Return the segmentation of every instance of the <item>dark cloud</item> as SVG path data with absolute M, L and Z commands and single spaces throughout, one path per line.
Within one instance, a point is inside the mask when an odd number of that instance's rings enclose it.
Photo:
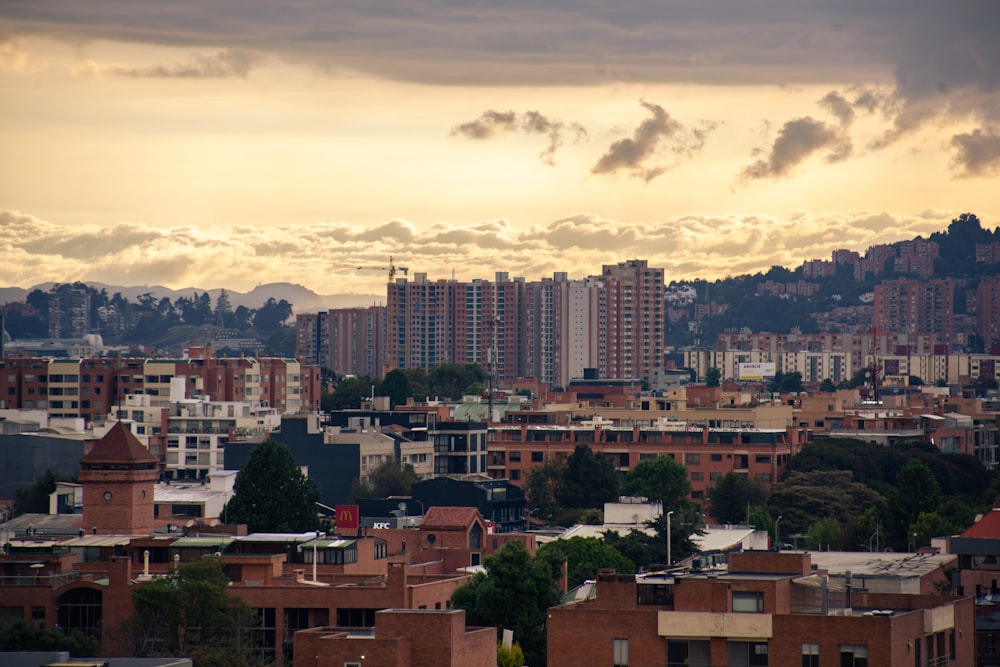
M 970 133 L 957 134 L 951 140 L 950 144 L 956 151 L 953 157 L 952 166 L 960 177 L 994 176 L 1000 173 L 1000 134 L 987 132 L 977 129 Z
M 842 126 L 848 126 L 853 122 L 855 114 L 853 107 L 843 95 L 836 91 L 831 91 L 820 100 L 819 104 L 837 118 Z
M 478 119 L 460 124 L 452 129 L 451 135 L 462 135 L 474 139 L 487 139 L 510 132 L 521 131 L 528 134 L 543 134 L 548 136 L 549 142 L 547 146 L 539 155 L 542 162 L 550 166 L 555 165 L 555 153 L 563 144 L 563 132 L 569 130 L 574 136 L 574 143 L 586 138 L 587 134 L 583 126 L 575 122 L 567 125 L 561 120 L 550 119 L 537 111 L 527 111 L 520 115 L 513 111 L 504 111 L 486 110 Z
M 212 56 L 195 56 L 192 63 L 171 66 L 157 65 L 149 67 L 133 68 L 118 66 L 113 67 L 109 70 L 118 76 L 138 77 L 203 79 L 208 78 L 246 78 L 253 67 L 263 61 L 260 55 L 240 50 L 223 50 Z
M 452 129 L 452 135 L 460 134 L 473 139 L 487 139 L 516 129 L 518 116 L 513 110 L 504 112 L 488 110 L 483 112 L 478 119 L 461 124 Z
M 923 236 L 945 228 L 958 212 L 928 211 L 911 217 L 877 211 L 856 211 L 822 215 L 798 212 L 787 217 L 687 215 L 635 223 L 582 212 L 524 230 L 501 218 L 465 224 L 438 223 L 420 231 L 404 220 L 391 220 L 377 226 L 379 237 L 371 240 L 364 227 L 337 222 L 259 227 L 240 225 L 200 231 L 184 227 L 156 229 L 141 224 L 104 228 L 54 224 L 20 212 L 0 212 L 0 284 L 27 287 L 46 281 L 64 282 L 82 280 L 118 284 L 166 284 L 176 288 L 193 285 L 246 289 L 263 281 L 297 282 L 324 294 L 368 290 L 384 292 L 385 273 L 375 270 L 357 271 L 357 267 L 388 267 L 388 260 L 435 280 L 454 276 L 460 279 L 491 278 L 494 270 L 536 279 L 555 271 L 567 271 L 576 278 L 599 272 L 601 265 L 635 257 L 648 258 L 651 264 L 669 267 L 667 279 L 715 278 L 728 273 L 756 272 L 774 265 L 793 267 L 810 258 L 828 258 L 836 248 L 864 249 L 867 245 Z M 94 238 L 110 239 L 127 232 L 137 241 L 132 246 L 99 247 Z M 77 239 L 83 252 L 64 254 Z M 58 247 L 50 247 L 43 239 L 58 239 Z
M 850 153 L 850 141 L 842 128 L 836 127 L 810 117 L 804 117 L 785 122 L 766 157 L 757 160 L 742 171 L 739 180 L 746 181 L 765 179 L 778 179 L 789 176 L 794 168 L 816 153 L 826 151 L 825 160 L 829 162 L 843 161 Z
M 640 104 L 651 113 L 651 117 L 643 120 L 633 133 L 633 137 L 616 140 L 592 168 L 591 173 L 597 175 L 612 175 L 622 172 L 649 182 L 677 164 L 676 159 L 673 163 L 661 162 L 663 143 L 673 142 L 665 149 L 674 154 L 675 158 L 691 156 L 703 147 L 706 135 L 716 126 L 709 123 L 693 130 L 687 130 L 683 124 L 673 118 L 659 105 L 641 99 Z

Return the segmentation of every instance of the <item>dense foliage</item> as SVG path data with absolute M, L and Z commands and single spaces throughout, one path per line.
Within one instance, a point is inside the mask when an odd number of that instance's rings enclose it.
M 319 525 L 316 504 L 320 496 L 314 481 L 306 477 L 296 464 L 290 451 L 286 446 L 270 439 L 255 446 L 247 463 L 238 473 L 234 485 L 234 495 L 224 508 L 223 515 L 227 523 L 235 524 L 246 523 L 250 532 L 304 532 L 318 529 Z
M 492 556 L 484 560 L 485 572 L 480 572 L 468 583 L 455 591 L 451 598 L 452 606 L 466 610 L 466 624 L 472 626 L 494 626 L 499 629 L 512 629 L 514 640 L 522 646 L 527 665 L 542 667 L 546 664 L 546 624 L 548 608 L 560 603 L 561 595 L 556 585 L 557 577 L 548 561 L 531 555 L 519 541 L 508 541 Z
M 55 651 L 67 651 L 75 658 L 85 658 L 97 656 L 99 648 L 98 641 L 78 630 L 64 631 L 56 629 L 39 627 L 22 619 L 0 621 L 0 652 Z
M 538 548 L 537 557 L 549 561 L 555 572 L 559 572 L 564 561 L 567 565 L 567 586 L 572 589 L 589 579 L 594 579 L 600 569 L 610 568 L 621 574 L 630 574 L 635 572 L 635 564 L 604 540 L 598 538 L 577 536 L 567 539 L 558 539 L 545 543 Z

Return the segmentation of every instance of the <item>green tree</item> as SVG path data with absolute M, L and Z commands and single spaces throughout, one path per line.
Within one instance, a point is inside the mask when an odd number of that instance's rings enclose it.
M 738 524 L 746 521 L 749 507 L 762 505 L 766 502 L 768 494 L 763 485 L 755 480 L 751 480 L 746 476 L 730 472 L 718 480 L 715 485 L 708 490 L 708 496 L 709 502 L 707 511 L 709 515 L 724 524 Z
M 428 397 L 428 373 L 422 368 L 415 368 L 404 368 L 404 372 L 409 382 L 412 395 L 419 400 L 426 400 Z
M 87 658 L 96 656 L 99 650 L 99 641 L 75 629 L 67 632 L 49 628 L 44 628 L 21 619 L 0 621 L 0 651 L 11 652 L 68 651 L 75 657 Z
M 324 394 L 321 400 L 321 406 L 324 411 L 351 409 L 359 409 L 362 401 L 370 396 L 375 383 L 370 376 L 361 376 L 341 379 L 332 393 Z
M 519 643 L 515 642 L 509 648 L 500 643 L 497 646 L 497 667 L 523 667 L 525 664 L 525 659 L 523 651 Z
M 318 529 L 319 525 L 315 504 L 319 499 L 319 492 L 314 481 L 305 476 L 295 462 L 289 448 L 270 439 L 255 446 L 246 465 L 238 472 L 234 485 L 234 495 L 224 509 L 223 515 L 228 523 L 246 523 L 250 532 L 304 532 Z
M 515 640 L 522 646 L 527 663 L 533 667 L 543 667 L 546 663 L 546 621 L 548 608 L 559 604 L 561 595 L 556 585 L 556 577 L 547 561 L 533 557 L 519 541 L 508 541 L 492 556 L 484 560 L 485 572 L 480 572 L 469 582 L 455 591 L 451 597 L 452 606 L 466 610 L 467 626 L 494 626 L 499 629 L 512 629 Z
M 635 572 L 635 565 L 607 542 L 601 538 L 576 536 L 568 539 L 559 539 L 548 542 L 538 548 L 537 557 L 548 560 L 555 572 L 560 571 L 562 562 L 567 562 L 567 585 L 571 588 L 578 586 L 588 579 L 594 579 L 601 568 L 612 568 L 622 574 L 631 574 Z
M 920 512 L 915 522 L 908 527 L 908 533 L 913 539 L 915 548 L 929 546 L 933 538 L 954 535 L 957 531 L 956 526 L 946 518 L 935 512 Z
M 284 299 L 276 300 L 271 297 L 259 308 L 255 312 L 253 318 L 253 326 L 261 335 L 271 335 L 284 325 L 293 312 L 292 305 Z
M 833 517 L 826 517 L 811 524 L 806 531 L 805 540 L 805 545 L 807 549 L 816 550 L 825 550 L 838 549 L 840 545 L 840 525 Z
M 377 389 L 378 395 L 389 397 L 391 407 L 405 404 L 407 399 L 412 395 L 412 389 L 408 377 L 404 371 L 400 369 L 395 369 L 388 372 L 379 384 Z
M 647 522 L 647 527 L 653 530 L 653 534 L 633 529 L 624 536 L 610 530 L 604 533 L 605 540 L 640 569 L 666 564 L 668 559 L 666 534 L 667 520 L 664 515 L 653 521 Z M 691 501 L 685 500 L 674 510 L 670 520 L 670 531 L 671 539 L 669 559 L 673 564 L 694 555 L 697 550 L 691 536 L 698 533 L 702 519 L 698 506 Z
M 851 471 L 828 471 L 818 470 L 809 472 L 795 472 L 785 480 L 773 486 L 768 502 L 768 510 L 771 515 L 782 517 L 780 525 L 781 534 L 786 535 L 804 531 L 813 523 L 827 517 L 854 518 L 860 516 L 865 509 L 882 498 L 879 494 L 863 484 L 854 481 Z
M 459 399 L 467 387 L 475 383 L 483 383 L 486 379 L 486 374 L 478 364 L 442 364 L 432 368 L 428 376 L 428 387 L 430 395 Z
M 911 459 L 897 475 L 895 490 L 890 496 L 889 534 L 895 548 L 902 549 L 907 547 L 909 540 L 909 527 L 916 522 L 922 513 L 936 513 L 943 499 L 938 482 L 927 465 L 918 459 Z
M 617 498 L 620 481 L 612 463 L 606 456 L 595 454 L 588 445 L 577 445 L 572 455 L 568 457 L 561 482 L 556 490 L 556 496 L 560 505 L 567 508 L 601 508 L 605 502 L 611 501 Z
M 394 459 L 388 459 L 369 472 L 366 483 L 362 483 L 361 478 L 355 478 L 350 494 L 351 499 L 366 498 L 386 498 L 392 496 L 405 496 L 410 495 L 413 483 L 419 480 L 418 476 L 411 464 L 401 464 Z
M 66 481 L 50 469 L 36 481 L 32 487 L 17 490 L 13 511 L 14 516 L 28 513 L 41 514 L 48 514 L 50 509 L 50 496 L 56 489 L 57 482 Z
M 229 665 L 246 666 L 263 664 L 262 656 L 256 655 L 249 631 L 253 615 L 240 598 L 228 594 L 230 583 L 221 560 L 207 555 L 199 561 L 183 565 L 169 575 L 138 585 L 132 593 L 133 613 L 123 626 L 124 635 L 130 643 L 128 650 L 137 656 L 175 655 L 193 658 L 196 665 Z
M 635 467 L 627 473 L 620 489 L 621 495 L 634 496 L 643 496 L 652 502 L 660 502 L 666 511 L 679 505 L 692 492 L 686 468 L 669 456 L 659 456 L 655 458 L 639 461 Z
M 721 371 L 715 367 L 710 367 L 706 372 L 705 378 L 706 380 L 706 386 L 711 387 L 716 387 L 720 386 L 721 376 Z
M 524 483 L 524 489 L 529 512 L 535 514 L 538 518 L 548 521 L 559 511 L 559 504 L 556 493 L 566 468 L 566 457 L 557 455 L 540 465 L 534 467 L 529 471 Z

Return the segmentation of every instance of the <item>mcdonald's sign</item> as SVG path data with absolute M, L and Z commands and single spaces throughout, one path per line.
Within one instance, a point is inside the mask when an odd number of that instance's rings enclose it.
M 359 526 L 360 518 L 359 505 L 335 505 L 335 523 L 338 531 L 349 529 L 357 529 Z

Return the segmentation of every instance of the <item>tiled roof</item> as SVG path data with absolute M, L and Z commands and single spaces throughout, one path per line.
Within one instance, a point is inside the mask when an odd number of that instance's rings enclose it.
M 465 529 L 473 523 L 479 514 L 477 509 L 470 507 L 435 507 L 428 508 L 421 524 L 421 529 L 457 529 Z
M 995 508 L 987 513 L 978 521 L 960 535 L 964 538 L 990 538 L 995 539 L 1000 538 L 1000 509 Z
M 122 422 L 116 422 L 104 437 L 95 444 L 92 450 L 81 459 L 81 464 L 143 464 L 158 463 L 158 459 L 152 455 Z

